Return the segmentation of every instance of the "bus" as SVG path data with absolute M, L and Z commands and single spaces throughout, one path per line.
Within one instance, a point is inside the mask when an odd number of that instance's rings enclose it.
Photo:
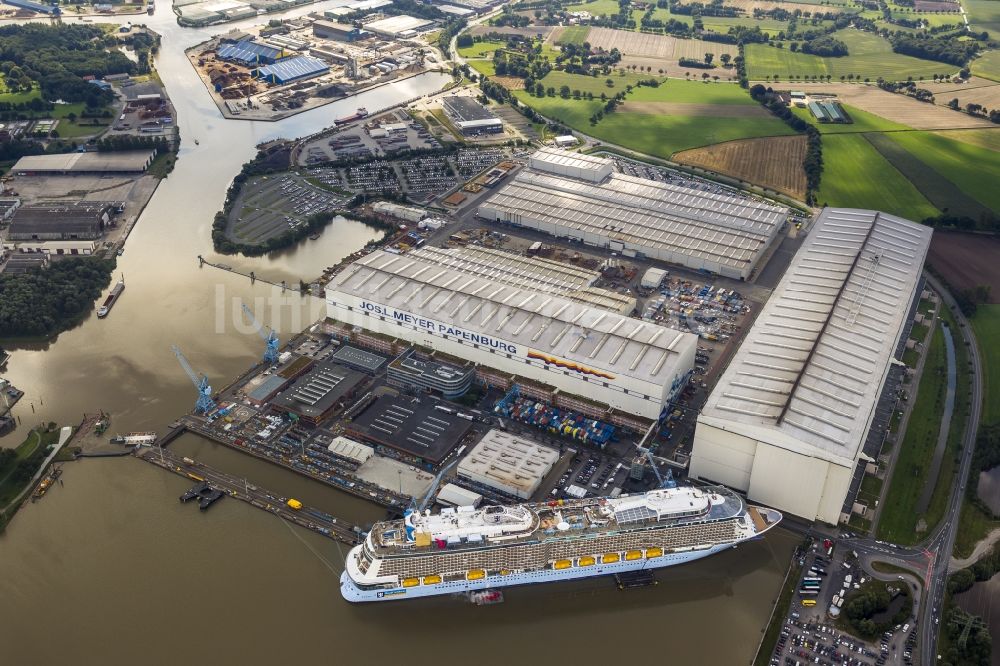
M 819 590 L 811 589 L 800 589 L 798 592 L 800 596 L 805 597 L 817 596 L 819 594 Z
M 816 605 L 816 601 L 813 599 L 803 599 L 801 602 L 802 606 L 807 607 L 812 607 Z
M 821 583 L 817 581 L 805 580 L 801 584 L 802 587 L 807 587 L 817 589 L 821 588 Z

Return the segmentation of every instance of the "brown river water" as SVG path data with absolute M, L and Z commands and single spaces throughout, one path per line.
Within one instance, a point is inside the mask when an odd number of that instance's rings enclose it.
M 675 664 L 746 664 L 752 659 L 796 539 L 783 531 L 700 562 L 659 572 L 659 586 L 620 593 L 608 579 L 512 589 L 503 605 L 479 608 L 452 597 L 354 607 L 339 598 L 338 583 L 345 547 L 234 500 L 221 501 L 205 514 L 176 500 L 191 483 L 133 458 L 83 460 L 65 465 L 64 484 L 18 513 L 0 540 L 0 664 L 178 664 L 197 660 L 212 664 L 363 663 L 391 660 L 423 665 L 473 661 L 485 664 L 606 664 L 634 660 Z M 101 408 L 113 414 L 112 432 L 160 429 L 193 406 L 195 391 L 169 349 L 178 343 L 195 367 L 220 387 L 253 363 L 263 343 L 238 317 L 240 301 L 247 302 L 286 339 L 320 316 L 322 302 L 197 264 L 198 254 L 278 282 L 312 278 L 376 236 L 371 229 L 342 219 L 320 237 L 271 258 L 216 257 L 211 249 L 210 226 L 232 178 L 262 140 L 311 134 L 360 106 L 375 109 L 439 89 L 447 78 L 431 73 L 274 123 L 223 120 L 182 51 L 229 26 L 200 30 L 180 29 L 165 5 L 154 17 L 123 17 L 146 23 L 164 35 L 158 69 L 176 108 L 183 141 L 177 168 L 160 186 L 129 239 L 118 265 L 128 287 L 107 320 L 90 319 L 48 344 L 15 350 L 5 376 L 27 394 L 15 410 L 23 425 L 0 444 L 14 447 L 33 423 L 53 421 L 66 426 Z M 202 461 L 362 525 L 383 517 L 383 509 L 278 468 L 189 435 L 171 446 Z

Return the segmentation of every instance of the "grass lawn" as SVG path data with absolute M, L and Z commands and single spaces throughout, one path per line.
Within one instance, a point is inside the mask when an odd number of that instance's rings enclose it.
M 870 133 L 864 135 L 874 147 L 920 191 L 934 206 L 940 210 L 977 219 L 991 211 L 964 192 L 953 181 L 931 167 L 919 157 L 923 152 L 908 150 L 895 140 L 892 133 Z
M 1000 50 L 993 50 L 985 53 L 971 62 L 971 70 L 974 75 L 996 81 L 1000 81 Z
M 558 42 L 560 44 L 568 44 L 581 45 L 586 41 L 590 30 L 590 26 L 570 26 L 565 28 Z
M 483 58 L 490 54 L 499 48 L 505 47 L 507 43 L 496 41 L 483 41 L 474 43 L 471 47 L 458 48 L 459 55 L 465 58 Z
M 788 614 L 801 573 L 801 568 L 797 559 L 793 558 L 783 586 L 780 592 L 774 609 L 758 652 L 754 659 L 753 666 L 766 666 L 770 664 L 770 660 L 785 620 Z
M 970 557 L 976 544 L 981 540 L 992 530 L 1000 527 L 1000 520 L 994 520 L 965 498 L 961 510 L 959 526 L 956 535 L 953 552 L 954 556 L 958 558 Z M 976 479 L 969 482 L 976 483 Z
M 2 79 L 2 75 L 0 75 L 0 101 L 14 104 L 27 102 L 41 96 L 39 87 L 35 85 L 30 92 L 10 92 L 7 88 L 5 83 Z
M 837 58 L 826 58 L 800 53 L 793 53 L 787 47 L 782 49 L 762 44 L 748 44 L 745 49 L 748 73 L 750 80 L 760 80 L 777 74 L 784 81 L 794 76 L 799 78 L 831 75 L 835 81 L 852 74 L 857 78 L 875 80 L 880 76 L 888 80 L 905 80 L 910 76 L 916 78 L 923 76 L 930 78 L 935 74 L 945 74 L 957 71 L 958 67 L 894 53 L 888 41 L 876 35 L 851 29 L 834 32 L 833 36 L 847 44 L 850 55 Z
M 910 337 L 922 343 L 925 342 L 927 334 L 929 331 L 929 326 L 925 324 L 915 324 L 912 325 Z
M 1000 337 L 1000 305 L 979 305 L 976 315 L 971 320 L 977 340 L 983 366 L 983 380 L 984 388 L 982 419 L 983 424 L 990 424 L 1000 422 L 1000 344 L 996 344 Z
M 996 0 L 963 0 L 963 4 L 967 12 L 972 29 L 978 31 L 985 30 L 990 32 L 993 38 L 996 33 L 1000 33 L 1000 1 Z
M 471 59 L 467 62 L 471 68 L 483 75 L 492 77 L 495 76 L 495 66 L 492 60 L 482 59 Z
M 848 124 L 838 123 L 820 123 L 807 108 L 791 107 L 792 112 L 801 118 L 816 126 L 821 134 L 832 134 L 910 130 L 907 126 L 894 122 L 852 106 L 844 104 L 843 108 L 850 117 L 853 122 Z
M 920 537 L 916 531 L 916 526 L 920 517 L 916 510 L 922 490 L 926 484 L 929 467 L 940 429 L 942 412 L 944 408 L 946 383 L 945 374 L 947 366 L 943 333 L 938 327 L 927 350 L 923 373 L 885 501 L 882 505 L 877 530 L 878 538 L 893 542 L 908 545 L 916 542 Z
M 879 153 L 863 135 L 857 134 L 824 135 L 823 142 L 823 160 L 825 166 L 818 195 L 820 205 L 864 208 L 881 210 L 913 220 L 921 220 L 927 217 L 935 216 L 939 213 L 922 194 Z
M 626 89 L 627 85 L 634 85 L 639 81 L 657 77 L 646 74 L 628 73 L 621 75 L 615 72 L 609 76 L 600 76 L 596 77 L 577 74 L 572 74 L 557 70 L 553 70 L 541 80 L 545 87 L 554 87 L 558 93 L 561 86 L 566 85 L 572 90 L 579 90 L 584 93 L 591 92 L 598 97 L 603 91 L 609 98 Z M 628 99 L 633 99 L 638 90 L 654 90 L 650 88 L 643 87 L 634 89 Z M 614 83 L 611 87 L 606 84 L 609 79 Z
M 748 92 L 735 83 L 725 83 L 715 82 L 709 83 L 677 79 L 671 79 L 655 88 L 645 86 L 633 89 L 632 93 L 627 96 L 627 101 L 662 102 L 704 104 L 734 104 L 757 105 Z
M 21 444 L 15 449 L 16 457 L 7 466 L 0 470 L 0 507 L 4 507 L 24 489 L 24 482 L 15 482 L 12 477 L 12 473 L 17 464 L 29 458 L 34 454 L 44 451 L 47 446 L 58 442 L 60 430 L 56 428 L 51 432 L 32 430 Z
M 997 186 L 997 175 L 1000 171 L 1000 153 L 966 143 L 951 140 L 931 132 L 898 132 L 889 135 L 893 140 L 930 167 L 938 173 L 945 176 L 963 192 L 991 210 L 995 211 L 1000 210 L 1000 190 Z
M 619 3 L 615 0 L 595 0 L 592 2 L 586 2 L 565 7 L 566 10 L 571 12 L 582 11 L 586 11 L 595 16 L 612 15 L 617 15 L 620 11 Z
M 538 98 L 519 90 L 516 94 L 520 101 L 536 109 L 539 113 L 601 140 L 665 159 L 678 151 L 735 139 L 793 134 L 792 130 L 777 118 L 712 118 L 692 116 L 643 114 L 618 111 L 607 116 L 595 126 L 590 125 L 589 118 L 595 111 L 603 106 L 599 100 L 565 100 L 558 96 Z

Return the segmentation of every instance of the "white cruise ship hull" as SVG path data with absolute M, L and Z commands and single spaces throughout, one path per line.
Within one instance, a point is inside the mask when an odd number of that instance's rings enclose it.
M 658 569 L 694 561 L 736 546 L 738 544 L 723 544 L 697 550 L 670 553 L 654 558 L 563 569 L 544 569 L 491 576 L 475 581 L 464 580 L 426 585 L 418 585 L 406 588 L 401 587 L 366 590 L 358 588 L 345 570 L 341 576 L 341 594 L 347 601 L 356 602 L 389 601 L 441 595 L 459 594 L 471 591 L 540 583 L 565 581 L 616 574 L 645 569 Z

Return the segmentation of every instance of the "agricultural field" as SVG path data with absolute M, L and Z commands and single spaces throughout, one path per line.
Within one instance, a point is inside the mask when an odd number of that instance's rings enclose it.
M 1000 151 L 1000 127 L 994 129 L 972 130 L 960 130 L 941 132 L 936 133 L 942 137 L 963 142 L 993 151 Z
M 682 57 L 702 59 L 705 53 L 710 52 L 717 57 L 724 53 L 728 53 L 734 57 L 738 54 L 737 48 L 733 45 L 698 40 L 680 39 L 668 36 L 597 27 L 590 29 L 587 41 L 595 48 L 601 48 L 608 51 L 615 47 L 626 56 L 667 61 L 676 61 Z
M 759 26 L 761 31 L 772 35 L 787 29 L 788 22 L 768 18 L 756 19 L 751 16 L 741 17 L 722 17 L 704 16 L 702 19 L 705 29 L 724 34 L 732 27 L 750 27 Z M 687 17 L 680 15 L 670 15 L 666 18 L 673 18 L 680 20 Z
M 997 186 L 997 175 L 1000 171 L 1000 153 L 967 143 L 955 141 L 930 132 L 898 132 L 890 134 L 892 139 L 939 174 L 943 174 L 966 194 L 993 211 L 1000 210 L 1000 190 Z
M 617 15 L 620 11 L 619 3 L 615 0 L 594 0 L 591 2 L 587 2 L 566 6 L 566 10 L 572 12 L 586 11 L 595 16 Z
M 558 28 L 552 33 L 551 40 L 557 44 L 568 44 L 581 45 L 586 42 L 589 34 L 590 26 L 568 26 L 570 27 Z
M 835 80 L 852 75 L 856 78 L 875 80 L 881 76 L 888 80 L 905 80 L 911 76 L 916 79 L 922 76 L 929 79 L 936 74 L 950 74 L 959 70 L 955 66 L 907 56 L 894 53 L 888 41 L 876 35 L 851 29 L 837 31 L 833 36 L 847 43 L 850 55 L 837 58 L 827 58 L 794 52 L 762 44 L 748 44 L 745 49 L 747 62 L 748 77 L 753 80 L 764 80 L 776 75 L 782 80 L 829 75 Z
M 974 75 L 995 81 L 1000 81 L 1000 50 L 993 50 L 985 53 L 971 62 L 971 71 Z
M 996 345 L 996 340 L 1000 339 L 1000 305 L 979 306 L 971 322 L 979 343 L 979 349 L 983 358 L 983 382 L 984 386 L 983 417 L 983 423 L 995 423 L 1000 422 L 1000 345 Z
M 974 30 L 985 30 L 990 32 L 992 37 L 1000 32 L 1000 0 L 963 0 L 963 5 L 965 6 L 971 26 Z
M 735 84 L 729 83 L 711 83 L 681 80 L 670 80 L 656 88 L 644 86 L 633 90 L 628 97 L 628 102 L 667 102 L 676 103 L 742 105 L 759 106 L 744 89 Z
M 979 285 L 986 284 L 991 286 L 991 296 L 990 301 L 994 304 L 1000 304 L 1000 262 L 996 262 L 996 257 L 1000 257 L 1000 238 L 978 234 L 956 232 L 936 231 L 933 236 L 927 262 L 956 290 L 971 289 Z
M 595 77 L 577 74 L 571 74 L 561 71 L 553 70 L 540 81 L 546 88 L 551 86 L 558 92 L 564 84 L 572 90 L 579 90 L 583 93 L 592 93 L 597 96 L 604 92 L 608 97 L 612 97 L 619 92 L 625 90 L 628 85 L 636 85 L 638 81 L 657 77 L 646 74 L 642 75 L 633 73 L 613 73 L 609 76 L 599 76 Z M 642 90 L 647 89 L 643 87 L 634 90 Z M 609 79 L 613 84 L 608 85 Z
M 491 77 L 495 76 L 495 66 L 493 60 L 489 59 L 468 59 L 468 65 L 479 73 L 485 76 Z
M 904 149 L 892 134 L 870 133 L 864 135 L 873 146 L 939 210 L 947 210 L 953 214 L 966 216 L 975 219 L 990 212 L 987 208 L 966 194 L 944 174 L 937 172 L 920 159 L 921 152 L 915 153 Z
M 936 208 L 898 171 L 881 155 L 863 135 L 859 134 L 824 135 L 823 142 L 824 170 L 817 199 L 821 205 L 863 208 L 881 210 L 912 220 L 919 221 L 939 214 Z
M 822 0 L 818 0 L 807 2 L 803 0 L 794 3 L 769 0 L 725 0 L 724 5 L 740 9 L 749 16 L 753 16 L 753 9 L 761 9 L 766 11 L 779 8 L 791 11 L 800 9 L 804 12 L 816 11 L 838 13 L 844 11 L 843 7 L 828 4 Z
M 458 48 L 458 54 L 464 58 L 487 58 L 491 57 L 494 51 L 505 46 L 504 43 L 496 41 L 484 41 L 475 43 L 470 47 Z
M 947 105 L 950 100 L 958 99 L 961 108 L 970 103 L 977 103 L 988 109 L 1000 108 L 1000 83 L 977 77 L 973 77 L 970 81 L 963 84 L 932 84 L 924 86 L 935 94 L 935 103 L 939 105 Z M 981 119 L 985 126 L 997 126 L 988 121 Z
M 946 107 L 919 101 L 907 96 L 888 92 L 872 84 L 820 83 L 796 83 L 781 86 L 782 90 L 788 87 L 811 94 L 833 94 L 843 103 L 893 122 L 917 129 L 925 130 L 988 127 L 997 127 L 986 119 L 973 117 Z M 937 103 L 943 105 L 952 97 L 942 99 L 938 96 Z M 899 129 L 901 125 L 894 127 L 886 127 L 883 129 Z
M 804 135 L 783 136 L 732 141 L 680 152 L 674 155 L 673 159 L 680 163 L 704 168 L 765 187 L 804 201 L 806 192 L 806 178 L 802 165 L 807 149 L 807 140 Z

